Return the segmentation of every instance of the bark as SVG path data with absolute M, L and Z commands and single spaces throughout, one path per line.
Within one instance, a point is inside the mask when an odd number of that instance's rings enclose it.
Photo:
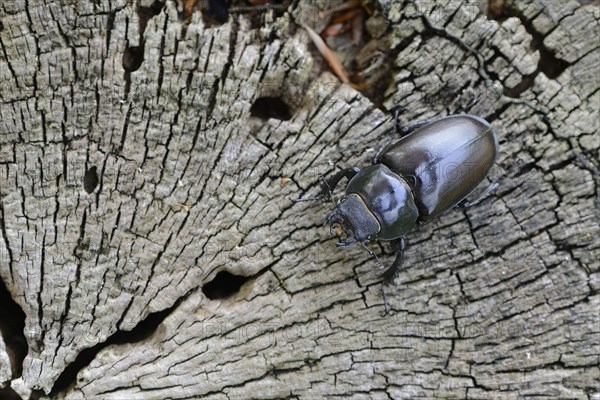
M 386 70 L 377 77 L 387 88 L 370 97 L 337 82 L 299 24 L 320 24 L 316 4 L 294 3 L 283 13 L 232 14 L 226 24 L 204 22 L 198 9 L 186 23 L 174 2 L 133 4 L 124 0 L 84 2 L 3 1 L 0 7 L 0 275 L 5 286 L 1 316 L 24 314 L 24 329 L 6 319 L 0 344 L 0 396 L 89 399 L 280 398 L 517 399 L 534 398 L 597 399 L 599 395 L 599 173 L 599 8 L 596 2 L 583 1 L 457 2 L 380 2 L 381 9 L 367 22 Z M 400 105 L 404 122 L 467 111 L 488 119 L 498 131 L 501 152 L 491 178 L 500 180 L 498 189 L 479 205 L 467 209 L 457 208 L 410 233 L 404 267 L 387 293 L 392 315 L 382 317 L 381 268 L 360 246 L 341 250 L 322 222 L 332 207 L 326 203 L 292 203 L 291 199 L 316 195 L 318 176 L 342 167 L 365 166 L 391 133 L 391 109 Z M 387 266 L 394 257 L 387 245 L 371 245 Z

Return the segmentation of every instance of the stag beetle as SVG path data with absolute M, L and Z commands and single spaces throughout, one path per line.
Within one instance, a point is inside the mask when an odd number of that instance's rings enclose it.
M 327 193 L 334 204 L 336 210 L 325 220 L 339 237 L 338 247 L 347 247 L 359 242 L 371 255 L 378 257 L 364 245 L 373 240 L 393 241 L 397 252 L 395 260 L 383 275 L 383 283 L 387 284 L 393 280 L 401 266 L 404 255 L 404 237 L 417 223 L 424 224 L 460 203 L 465 206 L 474 205 L 489 193 L 496 185 L 492 183 L 477 201 L 469 203 L 465 199 L 484 180 L 495 161 L 498 150 L 497 134 L 488 122 L 477 116 L 462 114 L 413 124 L 402 129 L 404 135 L 393 144 L 391 139 L 376 155 L 371 165 L 361 170 L 355 167 L 340 170 L 327 180 L 321 177 L 322 192 L 320 196 L 308 200 L 322 199 Z M 336 202 L 331 193 L 344 177 L 349 180 L 344 196 Z M 387 302 L 382 284 L 382 292 L 387 313 Z M 397 132 L 397 113 L 393 132 Z

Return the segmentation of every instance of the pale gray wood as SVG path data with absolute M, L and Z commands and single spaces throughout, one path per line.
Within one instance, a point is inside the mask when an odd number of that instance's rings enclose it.
M 11 368 L 10 359 L 6 350 L 5 344 L 3 339 L 0 335 L 0 388 L 5 387 L 6 383 L 11 379 L 12 375 Z
M 52 393 L 52 397 L 73 399 L 296 398 L 498 399 L 553 398 L 597 399 L 600 392 L 599 347 L 599 119 L 598 6 L 569 2 L 523 1 L 512 4 L 514 16 L 498 21 L 487 18 L 485 2 L 381 2 L 382 10 L 368 26 L 391 58 L 391 83 L 383 98 L 386 109 L 401 105 L 403 122 L 462 111 L 476 95 L 479 101 L 468 111 L 490 118 L 501 139 L 498 165 L 492 174 L 501 184 L 491 197 L 472 209 L 455 209 L 410 234 L 404 268 L 387 294 L 393 314 L 384 318 L 378 266 L 360 246 L 339 251 L 323 222 L 331 204 L 290 202 L 296 197 L 316 195 L 316 178 L 339 167 L 367 165 L 392 128 L 392 118 L 355 89 L 339 84 L 298 24 L 322 24 L 312 3 L 293 4 L 281 18 L 267 12 L 258 27 L 245 16 L 233 16 L 225 25 L 205 27 L 198 11 L 187 25 L 179 20 L 176 2 L 169 0 L 157 15 L 137 11 L 129 1 L 51 2 L 14 0 L 0 4 L 0 217 L 0 276 L 27 316 L 24 334 L 29 346 L 21 377 L 10 377 L 10 363 L 0 339 L 0 378 L 23 398 L 50 392 L 59 377 L 84 349 L 103 346 L 64 391 Z M 223 270 L 252 278 L 232 298 L 210 301 L 199 289 Z M 292 118 L 287 121 L 250 117 L 250 106 L 261 96 L 281 97 L 290 107 Z M 153 313 L 167 310 L 167 316 L 149 338 L 102 346 L 115 332 L 132 330 Z M 122 58 L 127 47 L 144 45 L 144 59 L 138 71 L 124 72 Z M 84 174 L 96 166 L 100 182 L 90 195 L 83 187 Z M 548 77 L 537 65 L 562 61 L 565 70 Z M 140 38 L 139 18 L 149 18 Z M 394 259 L 385 246 L 384 264 Z

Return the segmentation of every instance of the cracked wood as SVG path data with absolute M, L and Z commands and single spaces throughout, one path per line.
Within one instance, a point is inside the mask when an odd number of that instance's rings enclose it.
M 595 2 L 522 0 L 495 14 L 479 2 L 379 1 L 379 39 L 393 59 L 390 85 L 379 108 L 359 92 L 339 83 L 328 71 L 300 24 L 313 24 L 320 14 L 310 2 L 294 2 L 282 16 L 270 10 L 257 22 L 242 14 L 231 15 L 227 24 L 206 26 L 199 12 L 182 22 L 175 1 L 46 2 L 30 0 L 3 2 L 0 7 L 0 273 L 8 292 L 25 314 L 27 353 L 20 369 L 10 368 L 16 357 L 8 337 L 0 337 L 0 384 L 26 398 L 44 393 L 51 398 L 84 399 L 298 397 L 452 399 L 596 398 L 599 392 L 599 237 L 600 233 L 598 106 L 600 99 L 598 35 L 600 12 Z M 358 247 L 339 251 L 322 223 L 328 204 L 292 203 L 291 199 L 317 193 L 317 177 L 341 167 L 366 165 L 391 132 L 390 108 L 401 107 L 404 122 L 467 111 L 489 119 L 500 135 L 499 162 L 491 176 L 501 183 L 493 195 L 474 208 L 452 210 L 410 234 L 404 268 L 387 294 L 393 314 L 383 318 L 377 263 Z M 200 288 L 224 270 L 250 279 L 230 298 L 210 300 Z M 250 107 L 261 97 L 280 98 L 290 108 L 290 120 L 253 118 Z M 394 258 L 387 246 L 372 245 L 387 264 Z

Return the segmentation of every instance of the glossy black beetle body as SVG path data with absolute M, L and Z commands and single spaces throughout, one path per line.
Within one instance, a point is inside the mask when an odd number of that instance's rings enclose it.
M 398 244 L 398 255 L 392 266 L 384 275 L 386 283 L 392 280 L 402 261 L 404 244 L 403 237 L 418 223 L 425 223 L 461 202 L 485 179 L 497 156 L 498 140 L 495 132 L 488 122 L 481 118 L 470 115 L 457 115 L 443 118 L 433 122 L 427 123 L 384 148 L 376 157 L 374 164 L 361 170 L 351 168 L 340 171 L 323 184 L 330 193 L 344 176 L 350 179 L 344 197 L 336 203 L 337 210 L 327 219 L 340 237 L 339 247 L 347 247 L 358 241 L 363 243 L 372 240 L 395 240 Z

